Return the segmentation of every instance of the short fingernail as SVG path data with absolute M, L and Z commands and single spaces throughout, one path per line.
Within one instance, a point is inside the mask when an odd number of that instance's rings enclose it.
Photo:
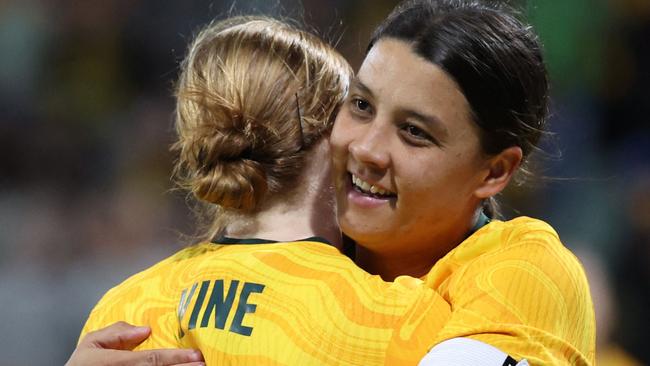
M 203 361 L 203 356 L 201 352 L 197 350 L 195 350 L 191 353 L 191 357 L 193 361 Z
M 139 326 L 132 328 L 132 332 L 134 333 L 141 334 L 149 332 L 150 328 L 147 326 Z

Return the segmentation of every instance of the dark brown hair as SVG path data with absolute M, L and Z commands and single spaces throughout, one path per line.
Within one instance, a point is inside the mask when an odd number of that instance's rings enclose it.
M 543 132 L 548 111 L 548 77 L 539 42 L 532 29 L 517 18 L 514 11 L 503 4 L 495 1 L 461 0 L 411 0 L 401 3 L 375 31 L 368 47 L 369 51 L 379 39 L 388 37 L 401 40 L 410 44 L 415 53 L 441 68 L 456 81 L 471 106 L 474 121 L 480 128 L 480 140 L 485 154 L 496 154 L 511 146 L 520 146 L 525 160 L 535 149 Z M 490 199 L 484 203 L 486 214 L 491 217 L 497 214 L 496 200 Z

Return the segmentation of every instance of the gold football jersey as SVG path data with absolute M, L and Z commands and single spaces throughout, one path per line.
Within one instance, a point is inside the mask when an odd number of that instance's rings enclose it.
M 595 351 L 595 316 L 588 284 L 583 268 L 574 255 L 562 245 L 556 232 L 545 222 L 527 217 L 520 217 L 506 222 L 494 221 L 481 228 L 435 264 L 431 271 L 424 279 L 428 287 L 434 288 L 452 307 L 452 314 L 439 334 L 436 343 L 456 337 L 469 337 L 494 346 L 516 359 L 526 359 L 530 365 L 594 365 Z
M 303 241 L 278 243 L 255 240 L 244 241 L 230 240 L 226 243 L 206 243 L 188 248 L 129 279 L 107 293 L 93 311 L 84 329 L 84 333 L 103 327 L 119 320 L 152 327 L 152 336 L 138 348 L 143 349 L 181 347 L 200 349 L 209 365 L 414 365 L 425 355 L 436 334 L 450 315 L 450 306 L 420 279 L 403 276 L 392 282 L 386 282 L 360 269 L 348 258 L 328 244 L 312 239 Z
M 219 243 L 206 243 L 187 248 L 127 280 L 107 293 L 92 312 L 81 335 L 119 321 L 152 326 L 152 335 L 139 349 L 186 347 L 200 349 L 209 365 L 416 365 L 431 347 L 450 338 L 468 337 L 494 346 L 516 359 L 526 359 L 532 365 L 587 365 L 593 363 L 595 338 L 594 314 L 587 283 L 579 262 L 561 243 L 552 228 L 539 220 L 519 218 L 508 222 L 493 221 L 476 232 L 434 265 L 429 274 L 420 279 L 402 275 L 390 283 L 365 272 L 335 248 L 315 238 L 293 242 L 224 239 Z

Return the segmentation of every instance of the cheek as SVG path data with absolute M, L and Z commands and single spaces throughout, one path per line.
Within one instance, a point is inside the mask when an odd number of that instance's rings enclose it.
M 460 167 L 461 162 L 458 162 L 443 156 L 431 157 L 424 159 L 414 159 L 411 153 L 403 166 L 401 171 L 396 172 L 396 177 L 401 179 L 401 187 L 408 196 L 410 204 L 415 204 L 419 207 L 446 205 L 444 202 L 450 200 L 462 199 L 461 195 L 467 182 L 465 174 Z
M 335 167 L 342 164 L 345 165 L 345 161 L 347 157 L 348 146 L 350 142 L 350 135 L 345 127 L 346 122 L 344 118 L 340 115 L 336 120 L 329 139 L 333 163 L 334 163 Z
M 336 126 L 332 129 L 332 131 L 329 140 L 330 147 L 332 154 L 333 155 L 338 154 L 342 149 L 344 145 L 342 138 L 343 137 L 339 130 L 338 130 Z

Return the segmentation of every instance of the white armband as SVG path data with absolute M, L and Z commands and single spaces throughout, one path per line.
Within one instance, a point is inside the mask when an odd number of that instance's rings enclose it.
M 434 346 L 420 362 L 418 366 L 438 366 L 443 365 L 456 366 L 530 366 L 526 360 L 518 362 L 507 354 L 488 344 L 469 338 L 454 338 L 442 342 Z

